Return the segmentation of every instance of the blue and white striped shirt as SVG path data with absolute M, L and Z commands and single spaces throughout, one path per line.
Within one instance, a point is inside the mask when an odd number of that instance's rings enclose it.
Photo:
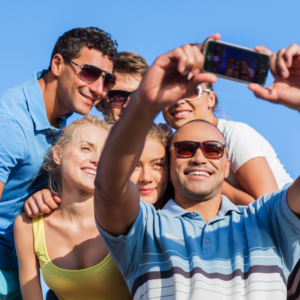
M 141 201 L 139 214 L 130 231 L 126 236 L 113 237 L 98 226 L 105 243 L 117 265 L 125 278 L 134 300 L 149 299 L 251 299 L 287 299 L 286 284 L 288 276 L 300 257 L 300 221 L 288 206 L 286 198 L 287 189 L 263 196 L 249 206 L 236 206 L 223 195 L 220 212 L 207 223 L 196 211 L 188 212 L 171 200 L 166 205 L 162 211 L 156 211 L 152 205 Z

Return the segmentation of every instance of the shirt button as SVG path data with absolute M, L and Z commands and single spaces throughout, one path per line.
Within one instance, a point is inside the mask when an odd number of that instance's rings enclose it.
M 194 213 L 192 213 L 191 217 L 192 215 L 192 218 L 195 218 L 197 215 Z
M 205 239 L 205 243 L 208 244 L 209 244 L 209 240 L 207 239 Z
M 200 228 L 203 229 L 204 229 L 205 225 L 201 225 Z

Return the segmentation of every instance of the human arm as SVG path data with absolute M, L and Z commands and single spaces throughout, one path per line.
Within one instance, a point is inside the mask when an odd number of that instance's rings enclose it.
M 290 208 L 295 214 L 299 219 L 300 217 L 300 175 L 294 182 L 289 189 L 287 195 L 287 201 Z
M 116 123 L 109 136 L 103 151 L 98 165 L 95 183 L 95 213 L 97 221 L 102 228 L 114 236 L 118 236 L 126 233 L 138 215 L 139 209 L 139 192 L 136 186 L 130 181 L 130 177 L 140 157 L 148 130 L 158 112 L 164 108 L 173 104 L 178 100 L 191 94 L 192 92 L 200 82 L 212 82 L 216 81 L 216 77 L 211 74 L 200 73 L 204 60 L 203 55 L 196 46 L 189 45 L 185 45 L 161 56 L 157 58 L 144 77 L 138 90 L 132 94 L 131 99 L 121 119 Z M 191 79 L 187 80 L 187 76 L 190 71 L 194 75 Z M 220 38 L 217 34 L 214 38 Z
M 275 192 L 278 188 L 277 184 L 271 169 L 265 157 L 256 157 L 251 159 L 242 165 L 235 173 L 237 179 L 243 189 L 238 188 L 225 181 L 222 188 L 222 194 L 228 197 L 234 204 L 239 205 L 247 205 L 253 202 L 260 197 L 266 194 Z
M 16 120 L 12 117 L 6 114 L 0 114 L 0 126 L 1 130 L 0 137 L 0 202 L 3 195 L 3 191 L 6 183 L 10 175 L 12 170 L 26 157 L 27 151 L 27 145 L 25 136 L 22 129 Z
M 300 111 L 300 45 L 293 44 L 287 49 L 280 49 L 277 54 L 273 53 L 264 46 L 259 46 L 255 48 L 256 51 L 263 52 L 270 55 L 270 70 L 275 79 L 273 84 L 267 88 L 262 87 L 257 84 L 250 84 L 249 89 L 253 91 L 256 97 L 267 100 L 272 103 L 281 104 L 286 106 L 292 109 Z
M 61 200 L 58 196 L 54 196 L 51 192 L 51 191 L 47 189 L 43 189 L 43 190 L 37 192 L 25 201 L 24 206 L 24 211 L 26 212 L 29 217 L 34 218 L 38 217 L 39 215 L 43 215 L 49 213 L 54 210 L 56 210 L 61 202 Z
M 5 185 L 5 183 L 1 182 L 0 183 L 0 202 L 1 200 L 1 199 Z
M 39 265 L 34 249 L 34 240 L 33 235 L 32 222 L 31 218 L 27 217 L 25 213 L 21 213 L 16 219 L 14 223 L 14 236 L 16 249 L 18 258 L 19 268 L 19 277 L 23 300 L 43 300 L 39 271 Z

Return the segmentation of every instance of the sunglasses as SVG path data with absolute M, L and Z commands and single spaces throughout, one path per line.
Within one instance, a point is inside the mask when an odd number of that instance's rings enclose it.
M 127 102 L 128 98 L 133 92 L 129 92 L 120 90 L 113 90 L 107 92 L 107 97 L 111 105 L 116 106 L 122 106 Z
M 64 59 L 80 68 L 81 68 L 81 70 L 79 74 L 81 82 L 82 81 L 88 83 L 93 83 L 100 78 L 100 77 L 104 72 L 103 87 L 103 91 L 106 92 L 108 91 L 115 85 L 116 81 L 116 77 L 112 74 L 95 66 L 88 64 L 86 64 L 82 66 L 77 64 L 71 60 L 65 57 L 63 57 Z
M 190 158 L 194 156 L 198 148 L 201 148 L 205 157 L 212 159 L 217 159 L 222 157 L 226 148 L 226 143 L 219 141 L 215 141 L 211 140 L 209 141 L 198 142 L 190 141 L 184 141 L 176 142 L 172 145 L 175 149 L 175 153 L 178 158 Z
M 184 100 L 191 101 L 193 101 L 199 99 L 203 93 L 204 92 L 211 92 L 211 90 L 209 89 L 203 89 L 201 85 L 198 85 L 196 89 L 192 95 L 186 98 L 184 98 Z

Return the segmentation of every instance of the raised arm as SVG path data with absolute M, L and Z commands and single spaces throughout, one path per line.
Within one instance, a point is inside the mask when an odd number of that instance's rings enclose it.
M 43 300 L 43 297 L 41 288 L 39 270 L 39 266 L 37 258 L 34 251 L 34 245 L 32 224 L 32 220 L 23 213 L 17 217 L 14 224 L 14 232 L 15 242 L 17 253 L 19 265 L 19 271 L 20 283 L 22 294 L 23 300 Z
M 273 84 L 269 88 L 264 88 L 256 84 L 250 84 L 249 89 L 253 91 L 258 98 L 264 99 L 270 102 L 284 105 L 292 109 L 300 111 L 300 45 L 293 44 L 287 49 L 280 49 L 277 54 L 273 53 L 264 46 L 259 46 L 255 48 L 255 50 L 269 54 L 271 59 L 270 70 L 275 79 Z
M 115 236 L 118 236 L 126 233 L 134 222 L 139 212 L 139 192 L 136 186 L 130 181 L 130 177 L 140 157 L 148 130 L 158 112 L 162 109 L 173 104 L 180 99 L 192 93 L 198 84 L 205 81 L 210 82 L 216 81 L 216 77 L 210 74 L 200 73 L 204 60 L 203 55 L 197 46 L 185 45 L 157 58 L 144 77 L 139 88 L 132 96 L 127 108 L 121 118 L 114 127 L 111 132 L 105 146 L 98 165 L 97 174 L 95 181 L 95 213 L 97 221 L 103 229 Z M 194 76 L 188 81 L 187 76 L 190 71 Z M 219 34 L 211 37 L 214 38 L 219 38 Z

